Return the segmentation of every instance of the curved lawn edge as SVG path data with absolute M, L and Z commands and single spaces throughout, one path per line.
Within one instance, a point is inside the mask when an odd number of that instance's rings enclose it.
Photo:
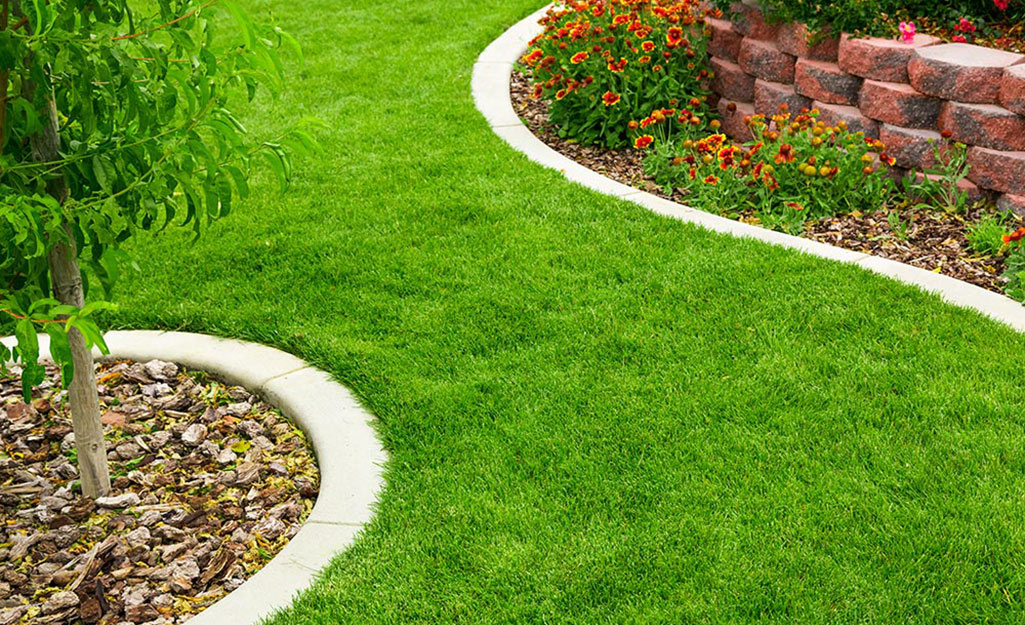
M 104 358 L 124 358 L 139 361 L 156 359 L 174 362 L 210 373 L 232 384 L 243 386 L 280 410 L 304 431 L 314 450 L 320 473 L 320 493 L 309 518 L 281 552 L 237 589 L 187 621 L 189 625 L 256 625 L 277 611 L 290 606 L 295 595 L 310 586 L 335 555 L 352 545 L 362 526 L 372 518 L 377 498 L 384 484 L 383 467 L 388 457 L 374 431 L 373 418 L 347 389 L 333 380 L 330 375 L 287 353 L 264 345 L 191 333 L 151 331 L 113 331 L 104 336 L 111 353 Z M 48 355 L 48 340 L 40 336 L 40 352 Z M 5 344 L 13 345 L 13 338 L 0 338 Z
M 747 237 L 820 257 L 855 265 L 938 295 L 948 303 L 974 310 L 1025 333 L 1025 306 L 1005 296 L 954 278 L 884 258 L 850 250 L 736 221 L 673 202 L 615 181 L 578 163 L 547 146 L 526 127 L 515 112 L 510 95 L 510 83 L 514 65 L 526 50 L 528 43 L 539 31 L 538 21 L 548 10 L 545 6 L 511 27 L 482 52 L 474 65 L 471 86 L 474 102 L 494 132 L 511 146 L 539 164 L 561 171 L 567 179 L 597 191 L 629 201 L 662 215 L 697 225 L 709 230 L 739 237 Z

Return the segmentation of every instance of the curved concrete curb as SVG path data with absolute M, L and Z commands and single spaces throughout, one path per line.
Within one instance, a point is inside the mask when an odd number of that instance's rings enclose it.
M 548 10 L 546 6 L 513 26 L 486 48 L 474 65 L 472 81 L 472 94 L 477 107 L 497 134 L 513 147 L 535 162 L 560 171 L 570 180 L 600 192 L 636 203 L 656 213 L 698 225 L 707 229 L 740 237 L 746 237 L 797 250 L 816 256 L 852 264 L 937 294 L 950 303 L 978 311 L 1019 331 L 1025 331 L 1025 306 L 1005 296 L 959 280 L 902 263 L 754 226 L 688 207 L 619 183 L 581 165 L 547 146 L 526 127 L 515 112 L 511 101 L 510 84 L 513 67 L 525 51 L 528 43 L 540 30 L 537 20 Z
M 276 557 L 239 588 L 188 621 L 189 625 L 255 625 L 276 611 L 289 606 L 297 593 L 311 585 L 321 570 L 328 565 L 334 555 L 350 546 L 363 525 L 373 517 L 373 507 L 384 484 L 382 473 L 387 456 L 370 424 L 374 419 L 349 392 L 326 373 L 289 354 L 263 345 L 188 333 L 149 331 L 120 331 L 105 335 L 112 357 L 143 361 L 157 359 L 174 362 L 213 374 L 227 382 L 244 386 L 281 410 L 305 432 L 313 446 L 321 474 L 320 492 L 312 513 L 296 535 Z M 42 354 L 48 353 L 45 337 L 40 337 Z M 2 341 L 11 346 L 14 340 L 5 337 Z

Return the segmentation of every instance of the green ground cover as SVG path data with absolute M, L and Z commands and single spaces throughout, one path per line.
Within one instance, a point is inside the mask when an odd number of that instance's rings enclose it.
M 275 625 L 354 623 L 1020 623 L 1025 617 L 1025 400 L 1020 387 L 1025 338 L 997 324 L 861 270 L 757 243 L 715 235 L 575 186 L 520 156 L 491 133 L 470 100 L 469 78 L 476 55 L 508 26 L 538 7 L 534 1 L 381 3 L 327 0 L 316 3 L 247 2 L 256 15 L 271 12 L 304 44 L 307 61 L 281 99 L 247 108 L 248 125 L 270 131 L 312 113 L 330 124 L 320 156 L 299 163 L 294 190 L 283 197 L 269 178 L 254 185 L 254 199 L 194 245 L 177 233 L 132 245 L 143 272 L 124 283 L 116 327 L 184 329 L 260 341 L 294 352 L 337 374 L 376 414 L 392 460 L 379 513 L 364 535 Z

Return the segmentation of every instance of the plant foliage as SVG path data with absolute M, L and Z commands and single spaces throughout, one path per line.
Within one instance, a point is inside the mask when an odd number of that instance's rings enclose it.
M 285 32 L 255 23 L 230 0 L 4 0 L 0 24 L 0 88 L 4 106 L 0 107 L 0 308 L 17 319 L 18 346 L 13 355 L 26 363 L 25 387 L 39 378 L 35 334 L 43 326 L 54 341 L 54 356 L 61 359 L 61 334 L 76 326 L 91 345 L 104 345 L 92 316 L 106 305 L 102 303 L 73 310 L 53 299 L 47 256 L 58 244 L 76 251 L 87 292 L 91 275 L 107 296 L 126 260 L 119 245 L 141 231 L 160 231 L 171 225 L 189 227 L 197 237 L 210 222 L 227 216 L 235 204 L 249 194 L 248 179 L 255 163 L 266 163 L 286 185 L 291 173 L 291 155 L 312 148 L 313 140 L 305 128 L 293 129 L 274 141 L 259 141 L 250 136 L 229 105 L 235 95 L 253 98 L 261 85 L 275 92 L 283 88 L 284 63 L 279 53 L 283 46 L 299 47 Z M 38 138 L 55 129 L 57 157 L 40 154 Z M 0 348 L 0 364 L 13 356 L 6 348 Z
M 544 31 L 532 41 L 523 61 L 531 66 L 535 84 L 534 97 L 550 100 L 550 120 L 559 127 L 561 136 L 587 144 L 598 144 L 610 147 L 624 147 L 629 137 L 628 122 L 663 107 L 673 107 L 694 100 L 691 108 L 696 115 L 705 111 L 710 74 L 705 65 L 707 40 L 703 31 L 703 14 L 696 0 L 595 0 L 591 2 L 570 2 L 554 6 L 542 20 Z

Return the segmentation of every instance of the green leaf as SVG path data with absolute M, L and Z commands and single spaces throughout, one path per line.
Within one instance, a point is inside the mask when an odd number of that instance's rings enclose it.
M 61 367 L 62 383 L 63 388 L 68 388 L 74 375 L 74 365 L 70 346 L 67 335 L 60 325 L 54 324 L 47 324 L 45 330 L 50 339 L 50 354 L 54 361 Z
M 109 194 L 113 193 L 113 184 L 117 174 L 112 164 L 108 159 L 98 156 L 94 156 L 92 160 L 93 171 L 96 178 L 97 182 L 104 191 Z

